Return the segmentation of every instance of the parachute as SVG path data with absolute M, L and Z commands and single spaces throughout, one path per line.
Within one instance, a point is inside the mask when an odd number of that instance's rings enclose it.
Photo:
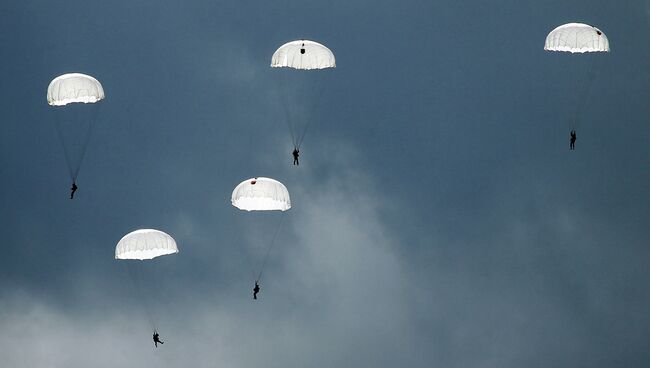
M 52 106 L 64 106 L 73 103 L 95 103 L 104 99 L 105 95 L 102 85 L 98 80 L 91 76 L 79 73 L 69 73 L 57 77 L 51 81 L 48 87 L 47 94 L 48 104 Z
M 274 210 L 285 211 L 291 208 L 291 202 L 287 188 L 277 180 L 261 177 L 246 180 L 239 184 L 233 191 L 231 198 L 232 205 L 242 210 L 249 211 L 270 211 Z
M 158 328 L 158 314 L 160 294 L 166 285 L 158 281 L 165 278 L 166 272 L 161 272 L 162 269 L 160 263 L 152 260 L 163 256 L 175 254 L 179 252 L 176 242 L 172 237 L 164 232 L 153 229 L 141 229 L 126 234 L 117 244 L 115 248 L 115 259 L 125 263 L 129 277 L 148 317 L 151 327 L 155 332 Z M 138 260 L 143 262 L 133 263 Z M 151 300 L 155 300 L 152 306 Z
M 557 51 L 574 53 L 597 52 L 609 52 L 609 42 L 604 33 L 597 28 L 586 24 L 578 23 L 569 23 L 556 28 L 547 35 L 545 43 L 544 49 L 548 51 Z
M 106 97 L 102 85 L 98 80 L 91 76 L 79 73 L 69 73 L 54 78 L 50 83 L 47 90 L 47 100 L 49 105 L 54 107 L 56 115 L 55 123 L 58 135 L 64 150 L 65 158 L 72 181 L 76 181 L 87 147 L 91 135 L 93 122 L 98 112 L 98 103 Z
M 297 40 L 286 43 L 276 50 L 272 57 L 271 67 L 277 68 L 282 67 L 304 70 L 310 70 L 332 68 L 336 67 L 334 54 L 325 46 L 317 42 L 306 40 Z
M 308 40 L 297 40 L 286 43 L 278 48 L 272 56 L 271 67 L 281 70 L 282 84 L 281 89 L 282 101 L 286 115 L 286 122 L 290 132 L 294 148 L 299 149 L 309 126 L 313 120 L 312 115 L 318 104 L 322 90 L 323 79 L 326 71 L 336 67 L 335 57 L 331 50 L 320 43 Z
M 162 231 L 151 229 L 141 229 L 132 232 L 124 236 L 118 243 L 115 250 L 115 259 L 124 260 L 149 260 L 154 258 L 179 252 L 176 243 L 172 237 Z
M 270 178 L 259 177 L 249 179 L 242 182 L 232 191 L 231 202 L 233 206 L 241 210 L 249 212 L 253 211 L 258 212 L 281 211 L 282 215 L 265 253 L 257 273 L 255 267 L 251 266 L 253 276 L 256 282 L 260 281 L 265 266 L 281 227 L 285 212 L 291 208 L 291 202 L 288 190 L 281 182 Z
M 609 41 L 605 34 L 597 28 L 583 23 L 568 23 L 555 28 L 547 35 L 544 46 L 544 50 L 554 52 L 567 53 L 573 55 L 601 53 L 610 51 Z M 573 100 L 569 102 L 574 109 L 571 121 L 571 129 L 574 130 L 578 127 L 581 121 L 581 112 L 587 100 L 595 75 L 592 71 L 594 59 L 585 55 L 578 57 L 572 55 L 570 63 L 564 64 L 564 68 L 572 74 L 568 78 L 575 86 L 573 90 L 574 95 Z

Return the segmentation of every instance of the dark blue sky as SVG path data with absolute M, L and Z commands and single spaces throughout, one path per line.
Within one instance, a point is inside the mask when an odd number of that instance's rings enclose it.
M 0 259 L 0 365 L 10 367 L 137 367 L 154 363 L 162 367 L 396 367 L 645 367 L 650 364 L 649 271 L 650 104 L 650 4 L 646 1 L 383 1 L 295 2 L 123 1 L 29 1 L 0 3 L 0 176 L 2 255 Z M 279 77 L 269 66 L 272 53 L 283 43 L 298 38 L 314 39 L 332 48 L 338 65 L 328 76 L 301 151 L 301 167 L 291 166 L 291 142 L 278 93 Z M 52 77 L 68 72 L 84 72 L 101 80 L 106 93 L 78 179 L 80 188 L 74 201 L 68 200 L 69 177 L 45 91 Z M 280 218 L 278 214 L 246 214 L 230 206 L 230 192 L 242 179 L 267 175 L 287 185 L 294 206 L 287 214 L 265 272 L 261 300 L 252 303 L 249 263 L 257 264 Z M 127 231 L 151 226 L 174 236 L 182 252 L 136 270 L 142 290 L 135 288 L 123 265 L 113 259 L 114 246 Z M 543 51 L 545 35 L 558 25 L 575 21 L 595 25 L 607 34 L 613 51 L 605 55 L 559 55 Z M 567 150 L 574 93 L 591 61 L 595 75 L 578 128 L 577 151 Z M 155 319 L 166 345 L 155 350 L 150 341 L 150 319 Z

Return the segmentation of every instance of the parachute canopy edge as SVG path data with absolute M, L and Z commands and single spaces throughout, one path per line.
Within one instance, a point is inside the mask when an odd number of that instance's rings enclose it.
M 102 85 L 97 79 L 89 75 L 78 73 L 67 73 L 54 78 L 50 83 L 47 90 L 47 96 L 48 104 L 52 106 L 64 106 L 71 103 L 95 103 L 105 99 L 105 94 Z

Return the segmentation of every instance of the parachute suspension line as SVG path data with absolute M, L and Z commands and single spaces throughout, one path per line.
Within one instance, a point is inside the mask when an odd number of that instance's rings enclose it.
M 314 114 L 319 106 L 322 94 L 324 89 L 322 85 L 315 87 L 317 89 L 316 93 L 316 101 L 311 104 L 311 108 L 309 109 L 306 117 L 307 121 L 306 125 L 301 134 L 297 142 L 297 148 L 300 149 L 305 136 L 311 124 L 314 119 Z
M 79 126 L 84 126 L 83 138 L 79 155 L 78 161 L 75 162 L 71 155 L 70 150 L 68 146 L 73 142 L 66 142 L 63 125 L 65 124 L 63 120 L 76 120 L 72 118 L 65 119 L 62 115 L 57 115 L 55 119 L 55 124 L 58 136 L 64 151 L 64 154 L 70 177 L 73 182 L 76 182 L 77 177 L 83 162 L 92 133 L 95 120 L 98 114 L 100 106 L 92 106 L 93 110 L 89 118 L 82 124 L 76 124 L 71 121 L 69 129 L 77 128 Z M 63 112 L 57 111 L 59 113 Z
M 256 270 L 250 258 L 250 255 L 244 251 L 243 247 L 238 247 L 241 248 L 243 253 L 244 253 L 244 257 L 243 257 L 248 265 L 248 269 L 250 270 L 251 275 L 253 279 L 256 279 Z
M 142 307 L 146 314 L 150 325 L 153 330 L 157 332 L 157 325 L 156 321 L 155 310 L 151 306 L 149 302 L 147 297 L 143 294 L 143 289 L 135 274 L 135 272 L 132 268 L 131 261 L 125 261 L 128 275 L 137 294 L 137 297 L 140 302 Z
M 71 161 L 70 154 L 66 144 L 63 132 L 62 123 L 58 117 L 57 117 L 55 122 L 55 126 L 60 143 L 61 146 L 63 147 L 64 155 L 70 178 L 74 182 L 76 179 L 75 170 L 73 169 L 73 165 Z
M 247 264 L 248 262 L 248 267 L 251 273 L 252 278 L 255 279 L 256 277 L 255 267 L 254 266 L 250 259 L 250 258 L 249 254 L 245 254 L 244 259 L 245 257 Z M 239 247 L 242 248 L 244 247 Z
M 256 278 L 255 280 L 256 282 L 260 282 L 262 277 L 263 272 L 268 259 L 272 249 L 274 245 L 278 235 L 284 219 L 284 212 L 282 212 L 281 219 L 280 217 L 279 223 L 273 236 L 270 244 L 268 247 L 265 255 L 262 262 L 259 273 Z
M 88 143 L 89 143 L 92 131 L 92 126 L 93 122 L 91 120 L 88 124 L 88 128 L 86 130 L 84 138 L 78 165 L 76 167 L 73 172 L 73 176 L 72 178 L 75 182 L 87 151 Z M 93 120 L 95 119 L 90 119 Z
M 281 94 L 282 102 L 286 118 L 285 117 L 285 121 L 289 129 L 292 140 L 292 144 L 294 145 L 294 148 L 298 148 L 297 143 L 295 131 L 295 124 L 293 123 L 291 114 L 289 106 L 290 100 L 288 89 L 288 83 L 286 75 L 284 70 L 280 70 L 281 75 Z
M 573 119 L 572 122 L 572 131 L 580 127 L 581 120 L 580 118 L 581 114 L 585 107 L 594 81 L 596 76 L 593 72 L 594 64 L 595 59 L 588 61 L 588 66 L 586 78 L 583 82 L 580 87 L 576 92 L 577 93 Z

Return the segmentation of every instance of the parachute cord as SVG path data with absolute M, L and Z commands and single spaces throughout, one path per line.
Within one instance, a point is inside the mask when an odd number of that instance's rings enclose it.
M 247 265 L 248 263 L 248 268 L 250 271 L 252 278 L 255 279 L 256 277 L 255 267 L 250 259 L 250 255 L 246 252 L 244 252 L 244 251 L 243 247 L 239 247 L 245 254 L 244 255 L 244 260 L 245 258 Z
M 244 258 L 245 258 L 248 264 L 249 268 L 249 269 L 251 273 L 252 278 L 255 279 L 256 277 L 255 268 L 250 259 L 248 258 L 250 257 L 247 253 L 246 255 Z
M 66 165 L 67 166 L 70 178 L 73 182 L 76 180 L 76 176 L 72 167 L 69 150 L 67 148 L 62 130 L 63 130 L 61 126 L 62 122 L 60 122 L 58 116 L 55 122 L 55 126 L 60 143 L 63 148 Z
M 85 135 L 81 152 L 78 165 L 74 171 L 72 180 L 75 181 L 77 177 L 85 156 L 87 151 L 87 149 L 90 139 L 93 127 L 93 122 L 91 121 L 85 133 Z M 94 117 L 93 119 L 90 120 L 94 120 Z
M 574 117 L 572 123 L 572 131 L 580 127 L 580 123 L 581 121 L 580 116 L 585 107 L 594 81 L 596 76 L 593 72 L 594 65 L 595 59 L 588 62 L 588 67 L 586 79 L 579 91 L 576 100 L 576 104 L 574 112 Z
M 273 237 L 264 257 L 260 269 L 259 273 L 256 278 L 256 282 L 260 282 L 262 277 L 263 272 L 268 259 L 272 249 L 274 245 L 278 235 L 284 219 L 284 212 L 283 210 L 280 220 Z
M 308 112 L 307 119 L 307 123 L 299 138 L 297 142 L 297 148 L 300 149 L 305 136 L 311 124 L 314 119 L 313 116 L 317 109 L 320 104 L 321 97 L 324 89 L 322 85 L 317 87 L 318 90 L 315 102 L 312 104 L 311 108 Z
M 288 93 L 288 82 L 285 73 L 287 71 L 281 70 L 281 94 L 282 103 L 286 117 L 285 121 L 289 129 L 292 140 L 292 144 L 294 145 L 294 148 L 298 148 L 297 144 L 296 135 L 294 131 L 294 126 L 289 108 L 290 100 Z
M 93 109 L 92 113 L 86 124 L 78 124 L 85 127 L 86 127 L 84 133 L 79 159 L 76 163 L 72 160 L 70 151 L 67 145 L 72 142 L 66 142 L 63 130 L 63 119 L 61 115 L 56 115 L 55 121 L 55 125 L 59 139 L 64 151 L 64 155 L 68 169 L 70 177 L 73 182 L 76 182 L 77 177 L 83 162 L 92 133 L 95 120 L 99 112 L 100 105 Z M 71 128 L 76 128 L 75 124 L 71 123 Z M 56 111 L 60 113 L 62 112 Z
M 121 261 L 126 263 L 127 272 L 131 281 L 134 286 L 139 301 L 147 316 L 150 325 L 153 330 L 157 331 L 158 327 L 156 321 L 157 319 L 154 314 L 156 312 L 150 306 L 147 297 L 144 296 L 142 288 L 136 277 L 132 268 L 130 259 L 129 260 Z

